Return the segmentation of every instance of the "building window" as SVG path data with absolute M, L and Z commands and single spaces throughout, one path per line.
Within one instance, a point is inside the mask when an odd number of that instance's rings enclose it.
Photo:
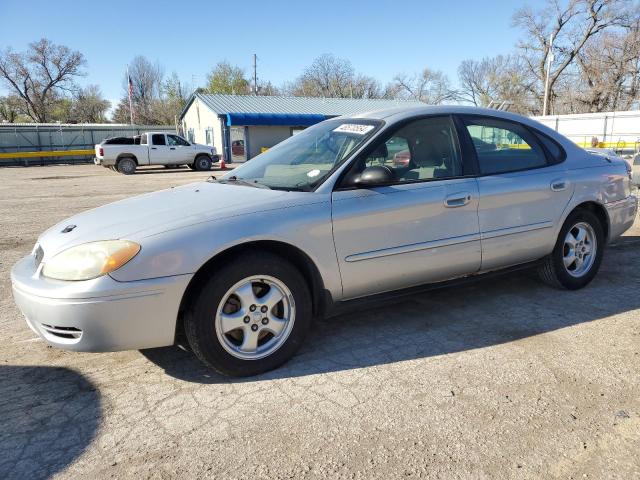
M 291 130 L 291 136 L 293 136 L 305 130 L 305 127 L 292 127 Z
M 189 142 L 194 143 L 195 143 L 195 139 L 194 129 L 192 128 L 191 127 L 188 131 L 188 138 Z
M 208 127 L 205 132 L 206 134 L 206 144 L 209 145 L 213 145 L 213 129 L 210 127 Z

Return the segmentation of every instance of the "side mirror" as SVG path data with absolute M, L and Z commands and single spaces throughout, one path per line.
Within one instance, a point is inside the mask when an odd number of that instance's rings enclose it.
M 395 176 L 390 168 L 386 166 L 371 166 L 366 168 L 355 178 L 353 182 L 355 186 L 369 187 L 393 183 Z

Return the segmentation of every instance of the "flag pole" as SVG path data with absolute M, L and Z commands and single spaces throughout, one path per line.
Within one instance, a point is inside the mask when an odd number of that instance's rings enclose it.
M 549 80 L 551 65 L 554 60 L 553 49 L 553 44 L 554 38 L 553 33 L 550 36 L 549 45 L 549 49 L 547 55 L 547 66 L 544 90 L 543 109 L 542 114 L 543 116 L 547 115 L 547 107 L 550 102 L 548 98 L 549 96 Z
M 133 115 L 132 96 L 132 87 L 133 87 L 130 75 L 129 74 L 129 68 L 127 64 L 127 75 L 128 89 L 128 93 L 130 112 L 130 124 L 133 125 Z

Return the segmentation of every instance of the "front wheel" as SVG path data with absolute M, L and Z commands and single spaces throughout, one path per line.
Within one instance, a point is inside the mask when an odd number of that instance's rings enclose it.
M 222 374 L 233 376 L 248 376 L 262 373 L 277 367 L 289 359 L 300 347 L 312 321 L 311 296 L 306 281 L 298 269 L 281 257 L 265 252 L 245 254 L 217 270 L 202 286 L 191 308 L 185 316 L 185 331 L 190 347 L 200 360 Z
M 603 227 L 597 216 L 588 210 L 579 210 L 569 215 L 562 228 L 553 251 L 544 261 L 539 270 L 539 275 L 544 282 L 555 287 L 573 290 L 582 288 L 591 282 L 597 273 L 603 257 L 605 238 Z

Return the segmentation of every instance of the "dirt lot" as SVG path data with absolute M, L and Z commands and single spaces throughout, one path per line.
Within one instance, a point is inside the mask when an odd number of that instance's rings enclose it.
M 175 348 L 102 354 L 84 354 L 55 350 L 35 338 L 11 300 L 9 271 L 13 263 L 31 250 L 38 234 L 52 224 L 78 212 L 134 194 L 207 178 L 205 173 L 157 170 L 125 177 L 91 165 L 0 169 L 0 335 L 0 478 L 125 478 L 401 478 L 640 478 L 640 224 L 608 250 L 599 275 L 589 288 L 576 292 L 555 291 L 542 285 L 528 272 L 417 296 L 397 305 L 317 322 L 303 350 L 283 368 L 256 378 L 231 381 L 205 370 L 192 356 Z

